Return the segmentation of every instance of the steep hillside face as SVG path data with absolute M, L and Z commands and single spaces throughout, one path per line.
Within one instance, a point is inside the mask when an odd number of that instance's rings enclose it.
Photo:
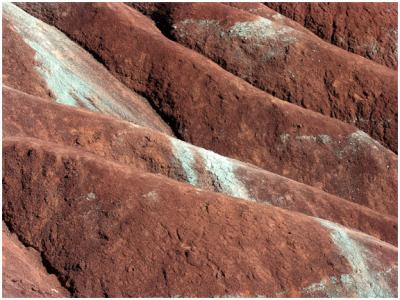
M 148 5 L 144 7 L 140 4 L 133 6 L 168 25 L 167 34 L 180 43 L 205 55 L 232 73 L 242 78 L 257 87 L 279 98 L 337 119 L 353 124 L 394 151 L 397 151 L 397 72 L 325 43 L 314 35 L 287 25 L 281 20 L 286 18 L 262 12 L 268 8 L 256 10 L 252 9 L 242 10 L 222 4 L 210 3 L 193 3 L 191 4 L 154 4 L 155 8 L 148 9 Z
M 397 69 L 397 42 L 398 36 L 397 13 L 397 3 L 301 3 L 290 3 L 268 2 L 266 5 L 284 15 L 296 21 L 313 32 L 320 37 L 325 40 L 350 52 L 358 54 L 390 68 Z
M 375 27 L 381 16 L 377 5 L 317 4 L 332 15 L 335 40 L 342 36 L 352 48 L 346 51 L 324 41 L 302 22 L 297 22 L 260 3 L 4 3 L 3 8 L 2 173 L 3 297 L 394 297 L 398 297 L 397 140 L 397 72 L 349 51 L 380 32 Z M 353 30 L 354 26 L 363 24 L 375 14 L 370 31 Z M 309 20 L 321 21 L 310 9 L 299 14 Z M 355 9 L 361 7 L 359 20 L 350 20 Z M 377 40 L 382 51 L 387 40 L 383 35 Z
M 171 134 L 171 130 L 152 109 L 145 99 L 129 90 L 116 79 L 108 73 L 106 69 L 89 54 L 74 43 L 59 31 L 24 12 L 12 4 L 8 3 L 3 5 L 5 23 L 12 27 L 7 30 L 4 48 L 13 49 L 13 53 L 3 57 L 6 67 L 3 73 L 6 78 L 5 83 L 9 85 L 8 78 L 17 78 L 18 82 L 11 82 L 10 86 L 22 89 L 28 93 L 32 92 L 32 86 L 46 86 L 56 102 L 73 106 L 84 107 L 92 111 L 105 113 L 127 121 L 146 126 Z M 15 72 L 24 73 L 20 78 Z M 19 47 L 15 49 L 13 43 L 18 43 Z M 43 92 L 32 94 L 42 96 Z M 29 80 L 28 76 L 32 76 L 33 81 Z M 22 53 L 15 52 L 21 48 Z
M 24 9 L 58 28 L 98 57 L 113 74 L 133 90 L 145 95 L 165 120 L 169 121 L 177 136 L 191 143 L 214 151 L 220 154 L 254 164 L 265 169 L 315 187 L 357 203 L 381 203 L 378 211 L 387 214 L 397 215 L 397 156 L 361 131 L 342 122 L 279 100 L 227 72 L 202 56 L 167 39 L 145 16 L 123 4 L 107 4 L 103 3 L 75 5 L 71 4 L 24 4 Z M 388 201 L 382 204 L 383 193 Z M 120 33 L 115 35 L 115 29 Z M 396 107 L 386 105 L 392 109 Z
M 50 103 L 6 87 L 3 88 L 3 137 L 17 136 L 37 138 L 62 145 L 74 147 L 143 171 L 164 175 L 177 180 L 186 182 L 203 190 L 219 192 L 231 196 L 275 206 L 325 219 L 362 231 L 397 246 L 397 218 L 384 215 L 362 206 L 379 207 L 383 201 L 371 204 L 364 203 L 360 206 L 308 186 L 263 170 L 252 165 L 243 163 L 191 145 L 149 129 L 95 114 Z
M 354 232 L 324 220 L 314 219 L 269 206 L 233 200 L 220 194 L 199 191 L 190 186 L 164 178 L 161 185 L 160 177 L 115 164 L 86 153 L 29 138 L 10 138 L 4 140 L 3 208 L 4 220 L 25 244 L 34 247 L 53 268 L 59 279 L 74 296 L 110 297 L 147 296 L 226 296 L 331 296 L 390 297 L 396 294 L 397 248 L 358 232 Z M 33 197 L 37 201 L 29 201 Z

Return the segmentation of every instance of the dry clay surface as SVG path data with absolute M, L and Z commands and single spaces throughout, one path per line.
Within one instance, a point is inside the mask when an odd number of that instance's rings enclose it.
M 397 215 L 397 156 L 362 131 L 345 123 L 279 100 L 227 72 L 204 57 L 167 39 L 148 18 L 124 4 L 109 4 L 103 3 L 75 5 L 71 4 L 44 4 L 36 5 L 27 4 L 23 6 L 27 11 L 57 27 L 98 57 L 112 73 L 134 91 L 144 95 L 163 118 L 168 121 L 176 136 L 195 145 L 212 150 L 222 155 L 248 162 L 272 172 L 321 189 L 345 199 L 374 208 L 381 213 Z M 113 30 L 117 30 L 121 34 L 115 35 Z M 106 24 L 113 23 L 112 28 Z
M 24 243 L 36 249 L 57 275 L 60 281 L 74 296 L 111 297 L 157 296 L 328 296 L 392 297 L 397 294 L 397 248 L 359 232 L 355 232 L 325 220 L 315 219 L 270 206 L 235 200 L 220 194 L 197 190 L 189 185 L 113 163 L 84 152 L 31 138 L 5 138 L 3 148 L 4 163 L 3 186 L 3 219 Z
M 58 30 L 34 18 L 12 4 L 8 3 L 3 5 L 3 19 L 7 25 L 7 30 L 3 40 L 3 49 L 5 49 L 3 59 L 3 76 L 5 84 L 35 95 L 43 96 L 43 90 L 41 93 L 33 91 L 31 86 L 47 86 L 52 99 L 56 102 L 72 106 L 83 107 L 92 111 L 108 114 L 114 117 L 159 130 L 172 135 L 171 130 L 151 108 L 149 104 L 144 98 L 128 89 L 111 75 L 107 70 L 88 53 L 74 43 Z M 34 81 L 26 78 L 32 74 Z
M 11 27 L 9 22 L 3 18 L 2 28 L 3 32 L 2 39 L 3 50 L 2 63 L 2 67 L 3 71 L 2 76 L 3 84 L 19 89 L 27 93 L 45 98 L 51 98 L 50 93 L 44 79 L 33 69 L 37 66 L 34 57 L 36 52 L 26 44 L 20 35 L 15 32 Z
M 265 4 L 280 13 L 296 21 L 323 39 L 346 50 L 360 55 L 391 68 L 396 69 L 398 64 L 397 60 L 398 18 L 398 3 L 286 3 L 272 2 Z
M 202 149 L 155 131 L 96 114 L 47 102 L 41 99 L 4 87 L 3 92 L 3 136 L 33 137 L 67 146 L 71 146 L 129 166 L 153 173 L 161 174 L 177 180 L 186 182 L 201 189 L 218 192 L 250 201 L 255 201 L 276 206 L 332 221 L 364 232 L 391 243 L 397 246 L 397 218 L 384 215 L 360 205 L 355 204 L 322 191 L 242 162 L 224 157 L 213 152 Z
M 326 43 L 299 23 L 260 3 L 192 4 L 48 3 L 5 3 L 3 11 L 3 297 L 392 297 L 397 297 L 397 137 L 397 111 L 392 105 L 398 98 L 391 96 L 397 87 L 397 72 Z M 307 102 L 318 94 L 317 75 L 328 71 L 333 88 L 328 110 L 324 98 Z M 280 51 L 265 61 L 254 48 L 269 55 L 277 49 L 285 49 L 285 68 L 282 75 L 275 68 L 282 63 Z M 313 49 L 326 58 L 324 64 L 312 65 Z M 316 84 L 310 93 L 293 88 L 308 82 Z M 364 95 L 354 111 L 354 93 Z M 274 74 L 267 85 L 259 72 Z M 289 77 L 291 71 L 304 77 Z M 369 14 L 380 14 L 374 7 Z M 344 78 L 339 70 L 350 74 Z M 296 102 L 298 96 L 308 100 Z
M 11 234 L 6 228 L 6 224 L 3 224 L 2 239 L 2 255 L 3 276 L 2 293 L 3 297 L 16 297 L 20 298 L 27 297 L 67 297 L 69 294 L 60 284 L 54 274 L 49 275 L 43 264 L 39 253 L 32 248 L 26 247 L 20 242 L 15 234 Z
M 269 8 L 261 4 L 254 8 L 237 4 L 237 8 L 222 4 L 210 3 L 172 4 L 155 3 L 151 4 L 131 4 L 156 20 L 159 27 L 174 40 L 205 55 L 227 70 L 263 90 L 279 98 L 309 109 L 354 125 L 366 132 L 392 150 L 397 152 L 397 72 L 334 46 L 322 40 L 313 34 L 304 30 L 298 30 L 298 26 L 291 27 L 291 21 L 284 21 L 285 17 L 276 13 L 272 14 Z

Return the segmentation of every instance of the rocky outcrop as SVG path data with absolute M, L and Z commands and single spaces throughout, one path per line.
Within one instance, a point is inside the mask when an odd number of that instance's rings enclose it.
M 289 3 L 269 2 L 267 5 L 282 14 L 296 21 L 313 32 L 320 37 L 325 40 L 348 51 L 358 54 L 393 69 L 397 69 L 397 38 L 398 33 L 397 16 L 397 3 L 306 3 Z
M 49 274 L 42 264 L 41 258 L 38 252 L 32 248 L 26 247 L 20 242 L 15 234 L 11 234 L 7 229 L 5 224 L 3 224 L 2 237 L 2 262 L 3 285 L 2 296 L 6 298 L 47 297 L 68 297 L 69 293 L 61 286 L 54 274 Z
M 247 200 L 260 202 L 332 221 L 361 231 L 393 244 L 397 246 L 397 218 L 386 216 L 375 211 L 339 198 L 311 187 L 277 175 L 248 164 L 221 156 L 213 152 L 202 149 L 155 131 L 89 112 L 47 102 L 12 89 L 5 87 L 3 91 L 3 136 L 8 137 L 16 136 L 23 137 L 32 137 L 62 145 L 73 147 L 128 166 L 148 172 L 159 174 L 181 181 L 187 182 L 200 189 L 217 192 Z M 366 206 L 380 207 L 382 199 L 376 203 L 361 203 Z
M 89 54 L 59 31 L 35 18 L 10 3 L 5 3 L 3 7 L 3 16 L 5 23 L 12 27 L 7 30 L 5 40 L 6 53 L 13 51 L 2 58 L 6 66 L 2 76 L 6 78 L 5 84 L 9 84 L 7 77 L 19 82 L 11 82 L 10 86 L 35 95 L 42 96 L 44 92 L 32 92 L 32 86 L 46 86 L 56 102 L 73 106 L 84 107 L 92 111 L 108 114 L 118 118 L 156 129 L 172 135 L 171 130 L 152 109 L 148 102 L 142 97 L 128 89 L 116 79 L 98 62 Z M 13 46 L 18 42 L 18 47 Z M 33 80 L 28 80 L 31 75 Z
M 164 119 L 168 121 L 177 136 L 195 145 L 212 150 L 222 155 L 252 163 L 267 170 L 315 187 L 356 203 L 381 203 L 375 210 L 387 214 L 397 215 L 397 182 L 397 156 L 364 133 L 349 125 L 277 99 L 227 72 L 202 56 L 169 40 L 143 15 L 123 4 L 83 4 L 78 6 L 71 4 L 47 4 L 23 5 L 27 11 L 62 30 L 71 38 L 96 55 L 116 77 L 133 90 L 145 96 Z M 395 106 L 385 105 L 391 110 Z M 390 200 L 382 202 L 383 197 Z
M 134 6 L 156 19 L 161 19 L 168 36 L 182 44 L 203 54 L 227 70 L 263 90 L 279 98 L 309 109 L 354 125 L 366 132 L 393 151 L 397 151 L 397 72 L 379 65 L 326 43 L 311 33 L 286 25 L 290 22 L 281 21 L 286 18 L 276 13 L 273 16 L 267 7 L 255 9 L 239 9 L 222 4 L 210 3 L 189 3 L 184 4 L 154 4 L 155 8 L 149 9 L 140 4 Z M 165 17 L 158 17 L 163 13 Z
M 315 219 L 269 206 L 231 199 L 220 194 L 200 191 L 188 185 L 155 175 L 142 172 L 66 147 L 27 138 L 6 138 L 3 145 L 3 216 L 6 223 L 24 243 L 35 248 L 53 269 L 64 286 L 75 296 L 103 297 L 174 296 L 282 296 L 397 297 L 397 248 L 358 232 L 351 231 L 327 221 Z

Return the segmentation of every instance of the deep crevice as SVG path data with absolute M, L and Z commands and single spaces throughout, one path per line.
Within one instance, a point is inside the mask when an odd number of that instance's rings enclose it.
M 156 115 L 160 117 L 171 130 L 174 136 L 180 140 L 184 140 L 182 135 L 179 130 L 180 126 L 178 120 L 174 117 L 160 110 L 156 103 L 160 101 L 154 101 L 155 97 L 150 94 L 145 92 L 136 90 L 133 88 L 126 85 L 120 78 L 116 77 L 110 69 L 106 60 L 100 55 L 89 47 L 83 43 L 75 39 L 69 34 L 64 32 L 70 40 L 74 42 L 88 53 L 98 62 L 104 67 L 106 68 L 110 75 L 115 78 L 128 89 L 140 96 L 144 98 L 151 107 Z M 171 23 L 168 18 L 165 11 L 162 13 L 154 13 L 155 23 L 160 30 L 163 35 L 169 39 L 174 40 L 170 33 L 172 29 Z M 62 31 L 61 29 L 54 25 L 54 27 Z
M 52 265 L 46 258 L 44 253 L 40 251 L 33 245 L 27 242 L 25 239 L 12 229 L 12 227 L 3 217 L 3 226 L 6 226 L 7 230 L 12 234 L 16 234 L 15 235 L 20 243 L 26 248 L 32 248 L 40 255 L 41 261 L 42 264 L 48 274 L 53 275 L 57 278 L 57 280 L 62 288 L 69 293 L 68 297 L 72 298 L 75 291 L 75 288 L 71 287 L 67 287 L 64 282 L 65 281 L 60 278 L 61 277 L 61 273 L 55 268 Z
M 154 3 L 156 9 L 152 11 L 148 11 L 139 3 L 125 3 L 130 7 L 138 11 L 152 20 L 164 36 L 173 41 L 176 41 L 172 34 L 173 29 L 172 25 L 173 23 L 170 17 L 172 5 L 180 5 L 176 3 L 175 4 L 171 3 Z
M 171 130 L 175 137 L 183 141 L 187 141 L 183 138 L 183 134 L 181 132 L 182 127 L 180 121 L 175 117 L 165 112 L 161 109 L 159 107 L 158 103 L 164 99 L 161 98 L 156 96 L 152 96 L 151 94 L 145 92 L 139 91 L 137 91 L 132 88 L 127 87 L 130 89 L 147 100 L 149 104 L 152 108 L 155 113 L 166 123 Z M 153 99 L 158 99 L 156 98 L 161 99 L 158 101 Z

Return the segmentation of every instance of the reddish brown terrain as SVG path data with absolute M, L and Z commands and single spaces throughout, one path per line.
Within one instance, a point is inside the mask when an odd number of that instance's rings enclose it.
M 165 30 L 174 40 L 205 55 L 230 72 L 242 78 L 257 87 L 279 98 L 355 125 L 380 141 L 395 152 L 397 148 L 397 72 L 374 63 L 324 42 L 313 34 L 291 27 L 273 15 L 263 12 L 270 9 L 264 7 L 255 11 L 250 9 L 244 10 L 222 4 L 208 3 L 195 3 L 191 4 L 153 4 L 157 7 L 149 9 L 140 4 L 133 6 L 157 20 L 162 19 L 170 28 Z
M 70 294 L 62 287 L 54 274 L 49 275 L 42 262 L 41 256 L 37 251 L 30 247 L 26 247 L 20 242 L 15 234 L 11 234 L 7 229 L 4 223 L 2 235 L 3 241 L 2 249 L 3 253 L 2 261 L 3 265 L 3 297 L 16 297 L 20 298 L 27 297 L 66 297 Z
M 180 141 L 158 132 L 104 116 L 51 103 L 4 86 L 3 91 L 3 136 L 33 137 L 90 152 L 97 155 L 147 172 L 159 174 L 181 181 L 187 182 L 201 189 L 218 192 L 251 201 L 256 201 L 304 213 L 308 215 L 326 219 L 367 233 L 397 246 L 397 218 L 379 213 L 375 211 L 334 196 L 317 189 L 277 175 L 248 164 L 230 159 Z M 107 128 L 106 133 L 102 128 Z
M 325 42 L 300 21 L 286 18 L 262 3 L 190 3 L 178 4 L 132 3 L 3 3 L 3 297 L 365 297 L 397 297 L 397 209 L 397 71 Z M 378 9 L 367 12 L 380 18 Z M 385 62 L 391 55 L 380 52 Z M 269 54 L 275 54 L 266 60 L 260 53 Z M 388 41 L 385 47 L 398 47 Z M 344 19 L 350 25 L 351 14 Z M 336 8 L 337 16 L 344 10 Z
M 20 236 L 24 243 L 37 249 L 54 269 L 61 282 L 74 296 L 110 297 L 155 296 L 270 296 L 312 296 L 319 295 L 392 296 L 395 292 L 397 269 L 392 266 L 397 258 L 397 248 L 361 233 L 350 231 L 327 221 L 314 219 L 270 206 L 252 204 L 213 193 L 196 190 L 192 187 L 166 178 L 146 173 L 104 160 L 88 153 L 30 138 L 11 138 L 3 140 L 4 170 L 3 194 L 3 216 L 9 227 Z
M 15 32 L 6 19 L 3 19 L 2 27 L 3 31 L 2 41 L 3 45 L 3 51 L 2 64 L 3 72 L 2 76 L 3 84 L 6 84 L 11 87 L 19 88 L 20 90 L 30 94 L 46 98 L 50 98 L 50 93 L 47 88 L 44 80 L 33 69 L 38 66 L 34 59 L 35 52 L 23 41 L 22 37 Z
M 392 3 L 294 3 L 287 3 L 271 2 L 265 4 L 280 13 L 296 21 L 323 39 L 350 52 L 358 54 L 390 68 L 397 69 L 397 63 L 398 15 L 398 3 Z
M 115 76 L 136 92 L 146 96 L 163 118 L 168 121 L 176 136 L 195 145 L 210 149 L 222 155 L 252 163 L 267 170 L 318 188 L 357 203 L 363 203 L 381 212 L 397 215 L 397 156 L 356 128 L 339 121 L 279 100 L 227 72 L 202 56 L 169 40 L 143 15 L 124 4 L 83 4 L 79 6 L 72 4 L 44 4 L 25 4 L 25 9 L 56 26 L 99 57 Z M 120 34 L 116 35 L 107 25 L 110 21 Z M 397 106 L 385 105 L 393 111 Z M 114 51 L 120 53 L 116 57 Z
M 60 32 L 42 22 L 33 18 L 25 18 L 28 16 L 21 10 L 11 10 L 7 6 L 3 8 L 6 31 L 2 41 L 5 54 L 3 58 L 3 73 L 4 83 L 16 89 L 23 85 L 22 91 L 43 97 L 43 92 L 39 93 L 32 89 L 37 86 L 41 87 L 47 86 L 52 99 L 59 103 L 77 107 L 83 107 L 92 111 L 108 114 L 117 118 L 133 122 L 159 130 L 168 134 L 172 134 L 171 130 L 159 116 L 155 114 L 150 105 L 144 98 L 128 89 L 111 75 L 107 70 L 88 53 L 75 44 Z M 27 79 L 33 74 L 32 80 Z

